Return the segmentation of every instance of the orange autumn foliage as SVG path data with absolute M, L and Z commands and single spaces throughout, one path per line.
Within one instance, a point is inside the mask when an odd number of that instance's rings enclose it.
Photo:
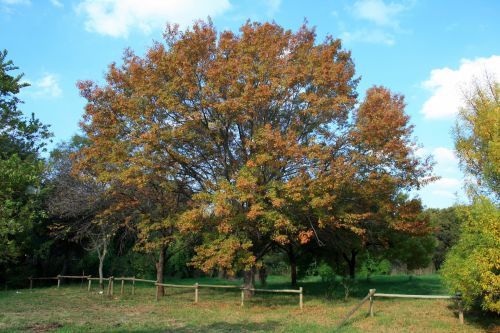
M 316 233 L 316 228 L 346 228 L 361 236 L 372 219 L 398 229 L 420 232 L 421 226 L 405 223 L 419 211 L 415 206 L 395 202 L 396 194 L 420 186 L 431 170 L 429 163 L 416 157 L 402 97 L 380 87 L 370 88 L 363 103 L 356 109 L 357 100 L 355 71 L 350 52 L 343 50 L 340 40 L 328 37 L 322 42 L 317 42 L 314 30 L 304 25 L 295 33 L 274 23 L 245 23 L 238 34 L 230 31 L 217 32 L 212 24 L 199 21 L 183 33 L 175 26 L 167 26 L 163 43 L 157 42 L 142 58 L 126 50 L 122 65 L 111 64 L 103 87 L 89 81 L 80 82 L 79 87 L 87 102 L 82 127 L 93 144 L 79 153 L 79 163 L 93 169 L 101 181 L 130 186 L 140 197 L 141 208 L 145 211 L 138 219 L 141 238 L 152 243 L 149 233 L 164 230 L 156 239 L 167 243 L 173 229 L 204 234 L 204 243 L 198 247 L 192 264 L 206 271 L 221 267 L 231 273 L 254 266 L 276 244 L 309 243 Z

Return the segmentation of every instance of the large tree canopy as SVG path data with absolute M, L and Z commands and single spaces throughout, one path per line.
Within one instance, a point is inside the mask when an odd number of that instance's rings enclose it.
M 21 102 L 18 95 L 21 89 L 29 84 L 21 83 L 22 73 L 14 76 L 9 73 L 18 69 L 11 60 L 7 60 L 7 51 L 3 50 L 0 54 L 0 251 L 2 255 L 0 259 L 0 264 L 5 262 L 14 260 L 19 256 L 23 241 L 19 236 L 28 234 L 34 222 L 40 219 L 43 214 L 39 198 L 43 165 L 36 154 L 45 146 L 44 140 L 50 136 L 47 126 L 43 125 L 33 116 L 26 120 L 18 107 Z
M 404 113 L 403 98 L 381 87 L 371 88 L 359 109 L 355 109 L 357 80 L 350 53 L 342 49 L 340 41 L 330 37 L 318 44 L 313 29 L 303 26 L 295 33 L 274 23 L 245 23 L 238 34 L 228 31 L 218 34 L 211 23 L 198 22 L 189 30 L 181 32 L 174 26 L 167 27 L 164 43 L 156 43 L 142 58 L 127 50 L 123 65 L 112 64 L 106 77 L 107 85 L 99 86 L 90 81 L 79 82 L 81 93 L 88 101 L 82 125 L 92 144 L 80 152 L 79 165 L 91 168 L 102 181 L 123 183 L 136 187 L 144 196 L 138 201 L 162 208 L 157 217 L 144 216 L 148 224 L 179 228 L 184 232 L 192 231 L 204 234 L 204 242 L 196 250 L 192 263 L 206 272 L 220 267 L 230 274 L 242 269 L 251 272 L 258 262 L 274 245 L 305 244 L 316 234 L 316 228 L 349 229 L 357 235 L 365 234 L 366 226 L 384 223 L 395 230 L 422 232 L 426 226 L 425 221 L 414 221 L 421 207 L 418 202 L 399 200 L 400 193 L 420 185 L 429 172 L 429 163 L 415 157 L 408 118 Z

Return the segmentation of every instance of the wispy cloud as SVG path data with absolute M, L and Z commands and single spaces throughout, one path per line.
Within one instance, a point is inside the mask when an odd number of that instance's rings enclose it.
M 53 5 L 56 7 L 60 7 L 60 8 L 64 6 L 62 2 L 58 0 L 50 0 L 50 1 L 52 4 Z
M 437 196 L 441 196 L 443 195 L 448 198 L 454 198 L 458 196 L 459 191 L 461 191 L 463 184 L 461 179 L 444 177 L 429 185 L 429 189 L 431 193 Z
M 86 30 L 97 33 L 114 37 L 127 37 L 131 30 L 137 29 L 146 33 L 150 32 L 154 29 L 163 29 L 166 22 L 177 23 L 183 26 L 189 25 L 195 20 L 209 16 L 214 17 L 223 13 L 231 7 L 229 0 L 165 0 L 161 1 L 155 0 L 84 0 L 77 5 L 77 12 L 85 16 L 85 26 Z M 280 1 L 274 0 L 273 2 L 278 6 Z
M 271 18 L 272 17 L 277 13 L 281 5 L 282 0 L 268 0 L 266 1 L 267 9 L 266 15 Z
M 359 30 L 352 32 L 344 31 L 340 36 L 342 40 L 348 43 L 351 42 L 361 42 L 378 44 L 393 45 L 395 42 L 394 38 L 392 35 L 381 30 L 375 29 L 377 30 Z
M 396 41 L 395 35 L 402 32 L 400 28 L 400 14 L 410 9 L 413 5 L 413 1 L 395 2 L 386 2 L 383 0 L 357 0 L 352 6 L 348 7 L 348 11 L 353 17 L 359 21 L 351 31 L 344 30 L 341 36 L 346 42 L 358 42 L 379 44 L 388 45 L 394 45 Z
M 473 60 L 462 59 L 459 68 L 455 70 L 446 67 L 432 70 L 430 74 L 430 78 L 422 83 L 422 87 L 432 92 L 432 95 L 424 103 L 421 111 L 426 119 L 438 119 L 454 117 L 463 103 L 463 93 L 467 86 L 475 79 L 482 78 L 486 73 L 500 79 L 500 56 L 494 55 L 488 58 L 477 58 Z
M 453 150 L 445 147 L 436 147 L 432 153 L 437 164 L 437 168 L 441 174 L 458 173 L 458 167 L 459 161 Z
M 35 97 L 46 98 L 56 98 L 62 96 L 62 90 L 59 85 L 58 80 L 58 76 L 54 74 L 50 73 L 46 73 L 43 77 L 36 81 L 31 85 L 35 88 L 34 95 Z
M 446 207 L 465 199 L 464 190 L 464 177 L 459 168 L 459 161 L 452 149 L 445 147 L 436 147 L 432 149 L 421 148 L 416 151 L 416 155 L 419 157 L 425 157 L 432 154 L 435 164 L 433 174 L 441 178 L 436 181 L 429 184 L 419 191 L 420 195 L 424 196 L 431 207 Z
M 399 20 L 398 15 L 409 8 L 409 4 L 395 3 L 393 2 L 387 3 L 382 0 L 359 0 L 361 1 L 356 1 L 352 7 L 352 11 L 355 17 L 372 22 L 380 26 L 397 28 L 399 25 Z

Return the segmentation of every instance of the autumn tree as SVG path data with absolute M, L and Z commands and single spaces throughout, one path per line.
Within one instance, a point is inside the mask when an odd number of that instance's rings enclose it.
M 405 105 L 403 96 L 393 93 L 386 88 L 376 86 L 368 89 L 364 100 L 353 113 L 352 123 L 344 141 L 337 140 L 331 147 L 330 157 L 322 160 L 329 164 L 328 172 L 320 172 L 309 188 L 311 192 L 311 204 L 317 217 L 317 231 L 325 251 L 338 251 L 347 263 L 349 276 L 354 277 L 355 273 L 357 256 L 366 249 L 388 249 L 395 233 L 400 233 L 400 237 L 427 234 L 430 230 L 427 217 L 421 215 L 422 209 L 420 200 L 407 196 L 409 192 L 433 180 L 431 175 L 432 163 L 429 158 L 422 159 L 416 156 L 415 152 L 417 145 L 412 135 L 413 127 L 404 111 Z
M 463 170 L 475 180 L 475 184 L 470 184 L 469 190 L 473 193 L 489 195 L 496 200 L 500 200 L 500 83 L 487 76 L 483 82 L 476 80 L 472 83 L 472 88 L 464 93 L 465 104 L 459 111 L 454 131 L 455 148 Z
M 428 163 L 415 157 L 408 118 L 404 113 L 404 99 L 379 86 L 372 89 L 356 112 L 355 105 L 357 101 L 355 72 L 350 53 L 342 49 L 340 41 L 329 37 L 322 42 L 317 42 L 314 30 L 304 25 L 295 33 L 274 23 L 245 23 L 237 34 L 229 31 L 218 33 L 210 22 L 198 22 L 182 33 L 176 26 L 168 26 L 164 35 L 165 43 L 156 43 L 142 58 L 126 50 L 122 65 L 111 64 L 104 87 L 88 81 L 78 83 L 82 93 L 88 102 L 82 126 L 93 144 L 81 152 L 80 163 L 93 169 L 99 178 L 113 184 L 119 183 L 134 187 L 140 195 L 121 204 L 129 208 L 134 200 L 138 206 L 153 208 L 142 209 L 138 230 L 146 235 L 158 235 L 166 247 L 174 230 L 201 234 L 204 242 L 197 247 L 191 264 L 205 271 L 223 270 L 229 274 L 245 271 L 245 284 L 251 288 L 255 270 L 266 253 L 277 247 L 288 249 L 304 245 L 317 237 L 317 228 L 346 229 L 359 235 L 366 234 L 367 226 L 388 225 L 394 229 L 416 232 L 425 229 L 426 221 L 418 221 L 419 202 L 395 200 L 400 193 L 419 186 L 429 171 Z
M 247 282 L 251 283 L 250 273 L 274 242 L 285 242 L 287 232 L 297 227 L 284 212 L 287 194 L 300 196 L 308 165 L 321 153 L 323 139 L 330 135 L 330 126 L 342 127 L 355 101 L 354 67 L 349 53 L 342 50 L 340 41 L 330 38 L 316 46 L 314 31 L 304 26 L 295 34 L 275 24 L 248 23 L 241 27 L 239 35 L 226 31 L 218 35 L 211 23 L 198 22 L 191 30 L 181 32 L 170 26 L 165 33 L 165 44 L 158 43 L 141 58 L 127 51 L 122 67 L 112 65 L 107 76 L 107 86 L 99 87 L 90 82 L 81 82 L 82 93 L 88 100 L 83 128 L 94 144 L 84 154 L 101 177 L 137 178 L 149 183 L 152 177 L 181 190 L 188 184 L 190 190 L 197 193 L 193 198 L 191 209 L 183 215 L 183 230 L 205 232 L 205 243 L 198 248 L 193 263 L 205 271 L 223 267 L 230 274 L 242 269 L 247 270 Z M 176 216 L 174 206 L 172 211 L 162 216 Z

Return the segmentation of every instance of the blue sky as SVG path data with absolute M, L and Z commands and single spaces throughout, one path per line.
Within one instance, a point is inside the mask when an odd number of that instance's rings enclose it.
M 75 86 L 76 80 L 87 79 L 101 82 L 109 63 L 120 61 L 124 48 L 129 47 L 141 55 L 156 40 L 160 40 L 166 22 L 178 23 L 184 28 L 198 18 L 211 17 L 219 30 L 231 29 L 236 31 L 246 19 L 261 21 L 274 20 L 287 28 L 295 30 L 307 19 L 310 25 L 315 26 L 320 42 L 328 34 L 343 40 L 344 47 L 351 51 L 358 73 L 362 78 L 359 88 L 361 94 L 372 85 L 383 85 L 406 96 L 407 110 L 415 127 L 415 136 L 422 146 L 418 154 L 433 154 L 436 162 L 435 173 L 442 178 L 417 193 L 427 207 L 446 207 L 465 200 L 462 189 L 463 177 L 454 154 L 451 130 L 456 112 L 461 103 L 461 90 L 467 87 L 473 76 L 480 77 L 487 71 L 500 80 L 500 1 L 365 0 L 352 1 L 332 0 L 314 1 L 284 0 L 70 0 L 0 0 L 0 48 L 8 50 L 9 56 L 21 69 L 30 85 L 20 94 L 25 103 L 22 108 L 26 114 L 33 112 L 45 123 L 50 124 L 55 135 L 54 143 L 69 139 L 77 131 L 83 110 L 84 102 Z

